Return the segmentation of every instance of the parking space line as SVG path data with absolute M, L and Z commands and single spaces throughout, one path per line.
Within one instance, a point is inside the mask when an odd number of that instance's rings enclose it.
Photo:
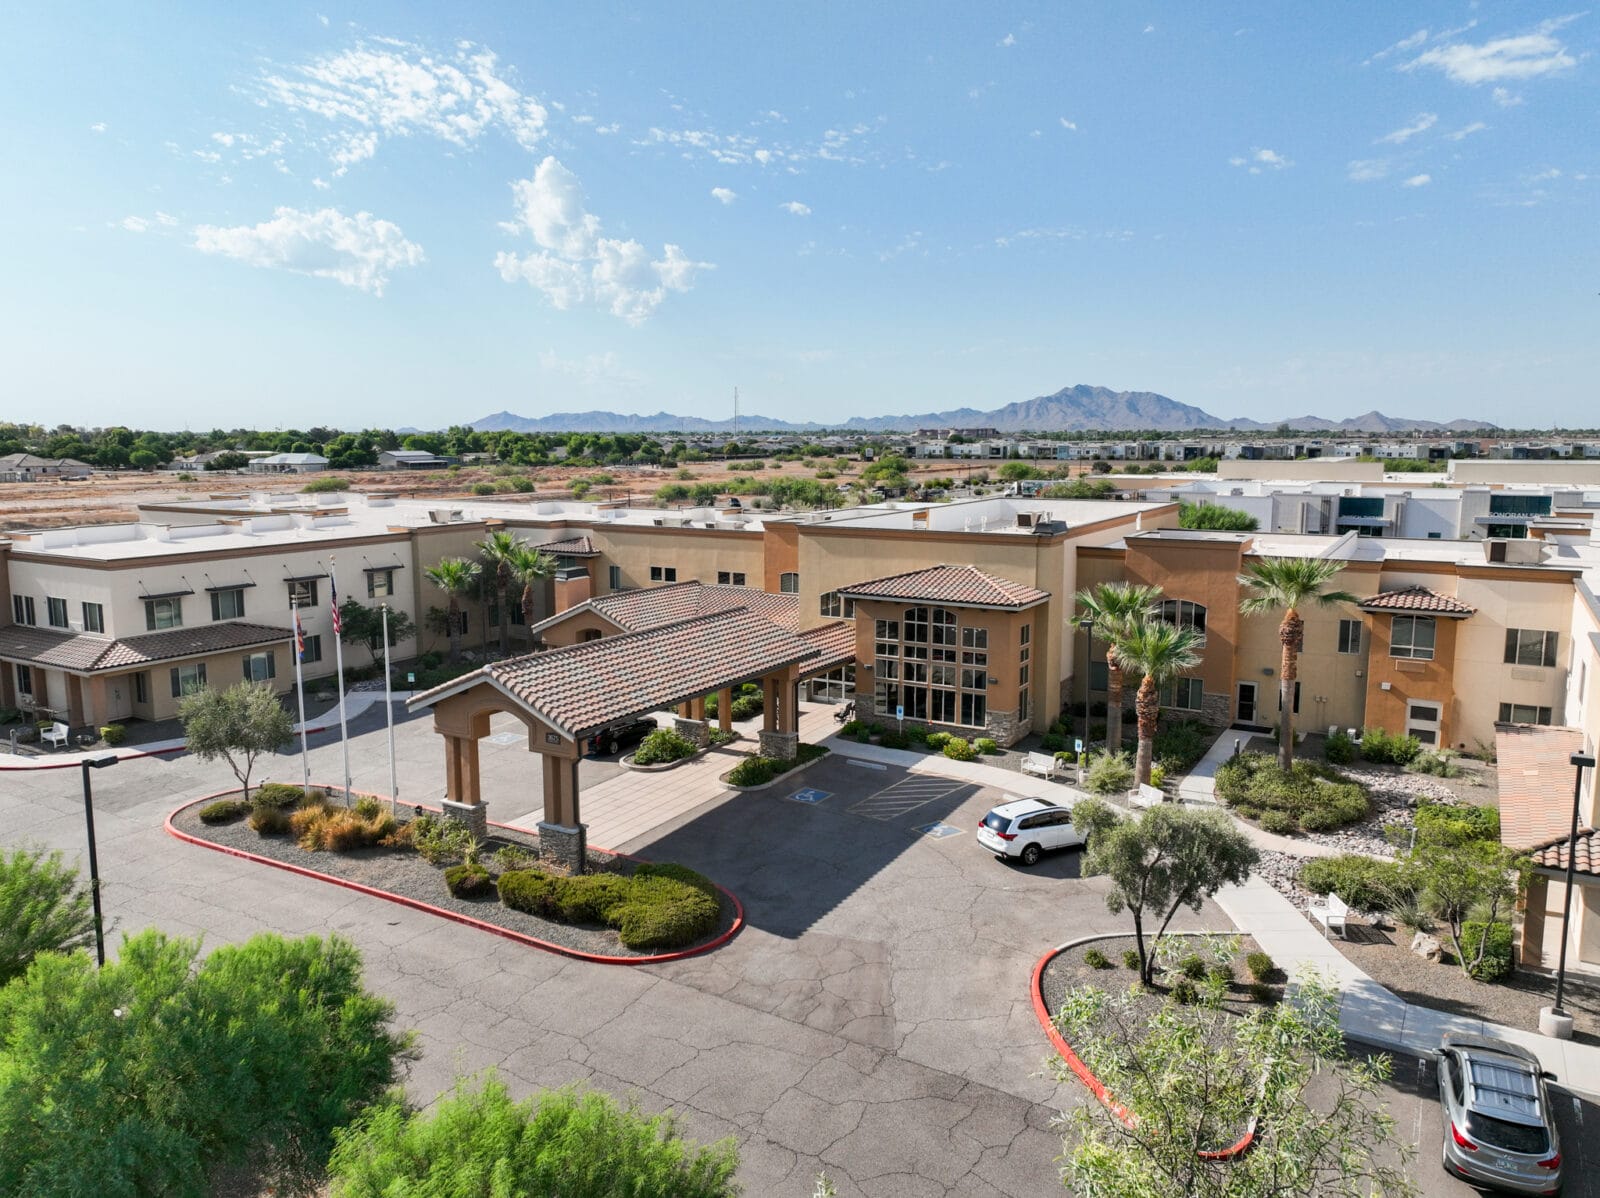
M 947 779 L 911 777 L 891 785 L 869 796 L 848 809 L 853 814 L 884 823 L 907 814 L 929 803 L 967 788 L 971 784 L 960 782 L 953 783 Z

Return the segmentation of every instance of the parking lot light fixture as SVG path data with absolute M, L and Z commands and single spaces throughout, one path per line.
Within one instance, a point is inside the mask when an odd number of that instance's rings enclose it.
M 1084 687 L 1084 700 L 1085 706 L 1084 723 L 1083 752 L 1087 753 L 1090 741 L 1091 714 L 1090 713 L 1091 675 L 1093 660 L 1093 634 L 1094 620 L 1090 617 L 1083 617 L 1077 623 L 1086 635 L 1086 649 Z M 1108 708 L 1108 722 L 1111 715 Z
M 85 814 L 97 964 L 102 968 L 105 963 L 105 952 L 103 930 L 103 921 L 93 816 L 90 770 L 104 768 L 117 764 L 119 759 L 112 754 L 104 757 L 84 759 L 80 762 Z
M 1585 768 L 1593 768 L 1596 763 L 1595 757 L 1574 752 L 1569 759 L 1574 769 L 1573 806 L 1567 850 L 1561 940 L 1553 1014 L 1559 1017 L 1567 1014 L 1563 1007 L 1564 987 L 1574 879 L 1578 829 L 1580 820 L 1583 774 Z

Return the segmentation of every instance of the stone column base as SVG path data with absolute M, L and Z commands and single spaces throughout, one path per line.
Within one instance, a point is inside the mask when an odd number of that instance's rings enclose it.
M 446 818 L 467 824 L 475 837 L 481 840 L 487 837 L 486 804 L 481 802 L 476 804 L 466 804 L 446 799 L 441 802 L 442 815 Z
M 706 721 L 679 717 L 674 720 L 675 731 L 698 746 L 703 748 L 709 741 L 709 728 Z
M 797 755 L 799 740 L 799 734 L 762 730 L 759 734 L 760 754 L 765 757 L 782 760 L 793 760 Z
M 537 826 L 540 845 L 540 855 L 560 863 L 578 874 L 586 869 L 586 825 L 580 824 L 574 828 L 541 821 Z

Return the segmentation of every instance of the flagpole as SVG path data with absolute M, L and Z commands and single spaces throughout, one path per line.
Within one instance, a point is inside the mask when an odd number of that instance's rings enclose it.
M 351 777 L 349 761 L 345 693 L 345 683 L 342 660 L 342 619 L 338 612 L 338 600 L 333 558 L 330 556 L 330 602 L 333 612 L 332 622 L 335 640 L 339 716 L 342 752 L 344 796 L 345 805 L 349 806 L 351 802 Z
M 302 660 L 303 650 L 303 634 L 298 611 L 298 604 L 291 599 L 291 606 L 295 623 L 295 663 L 296 685 L 302 754 L 303 790 L 308 793 L 310 789 L 308 752 L 303 684 Z
M 391 686 L 390 656 L 388 634 L 388 604 L 381 606 L 382 622 L 385 692 L 384 704 L 386 716 L 390 776 L 391 812 L 395 812 L 398 798 L 398 787 L 394 743 L 394 727 Z

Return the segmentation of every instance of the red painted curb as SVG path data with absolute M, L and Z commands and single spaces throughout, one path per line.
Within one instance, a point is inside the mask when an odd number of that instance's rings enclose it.
M 655 955 L 622 957 L 590 953 L 547 941 L 421 901 L 371 887 L 361 883 L 206 840 L 178 830 L 172 823 L 175 816 L 188 808 L 239 792 L 237 787 L 180 804 L 165 818 L 164 827 L 168 834 L 181 841 L 247 860 L 275 867 L 297 875 L 333 884 L 449 920 L 551 953 L 593 963 L 613 965 L 642 965 L 668 962 L 697 956 L 722 946 L 744 927 L 744 908 L 737 896 L 719 884 L 712 884 L 734 904 L 734 919 L 729 929 L 705 944 L 693 948 Z M 646 863 L 645 859 L 591 845 L 602 852 Z M 492 826 L 522 832 L 508 825 L 489 821 Z M 407 803 L 407 806 L 438 810 L 428 805 Z M 370 792 L 351 792 L 367 796 Z
M 43 764 L 35 765 L 22 765 L 0 764 L 0 772 L 25 772 L 78 767 L 81 763 L 77 761 L 52 761 Z M 117 754 L 118 762 L 187 752 L 187 745 L 163 749 Z M 306 732 L 308 736 L 331 731 L 331 726 L 307 728 Z
M 1137 1117 L 1113 1097 L 1101 1081 L 1081 1060 L 1055 1026 L 1042 992 L 1042 975 L 1048 964 L 1065 950 L 1057 947 L 1044 954 L 1035 965 L 1030 986 L 1030 995 L 1036 1016 L 1052 1045 L 1068 1066 L 1098 1100 L 1110 1110 L 1115 1117 L 1130 1129 L 1136 1125 Z M 1246 1152 L 1253 1143 L 1257 1131 L 1253 1118 L 1250 1126 L 1237 1142 L 1222 1150 L 1197 1152 L 1199 1159 L 1222 1161 L 1234 1159 Z

